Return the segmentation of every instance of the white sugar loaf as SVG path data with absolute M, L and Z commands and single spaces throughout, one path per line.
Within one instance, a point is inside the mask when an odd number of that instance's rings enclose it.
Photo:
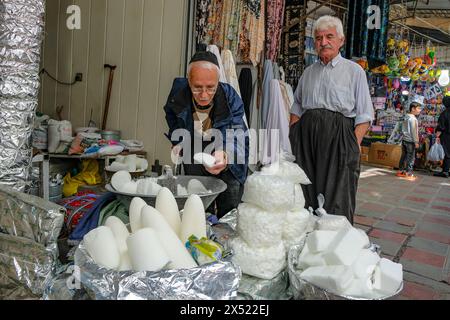
M 241 238 L 252 248 L 265 248 L 274 246 L 281 242 L 282 240 L 283 229 L 285 217 L 285 213 L 274 212 L 266 211 L 259 207 L 252 204 L 242 203 L 238 206 L 237 225 L 237 231 Z
M 208 192 L 208 191 L 202 183 L 197 179 L 192 179 L 188 182 L 187 189 L 188 194 L 204 194 Z
M 305 270 L 311 267 L 318 266 L 323 266 L 327 265 L 321 253 L 312 253 L 309 248 L 307 244 L 305 244 L 298 258 L 298 263 L 297 268 L 301 270 Z
M 354 228 L 344 228 L 339 230 L 336 235 L 331 244 L 323 254 L 324 258 L 328 265 L 342 265 L 351 266 L 360 254 L 361 250 L 367 246 L 368 241 L 359 231 Z
M 148 161 L 144 158 L 139 158 L 139 156 L 136 160 L 136 169 L 139 171 L 144 171 L 148 169 Z
M 128 271 L 133 270 L 133 269 L 130 258 L 127 250 L 126 252 L 121 255 L 120 259 L 120 263 L 118 269 L 118 271 Z
M 230 242 L 230 246 L 233 251 L 232 261 L 238 265 L 239 265 L 243 273 L 259 278 L 268 280 L 272 279 L 285 269 L 286 265 L 286 255 L 282 241 L 272 247 L 266 248 L 253 248 L 247 245 L 248 244 L 239 237 L 235 237 Z
M 129 213 L 130 225 L 132 234 L 133 233 L 137 231 L 142 227 L 141 222 L 141 211 L 143 207 L 147 205 L 147 203 L 142 199 L 138 197 L 134 197 L 130 204 Z
M 261 168 L 261 172 L 268 175 L 273 175 L 283 177 L 289 180 L 293 183 L 297 183 L 307 185 L 311 184 L 311 182 L 303 170 L 296 164 L 292 162 L 282 160 Z
M 215 165 L 215 161 L 216 161 L 215 157 L 209 154 L 205 153 L 198 153 L 193 156 L 195 163 L 202 164 L 207 167 L 212 167 Z
M 341 216 L 329 214 L 327 214 L 322 216 L 317 220 L 316 225 L 318 230 L 322 230 L 337 231 L 343 228 L 350 228 L 352 227 L 350 223 L 346 217 L 345 216 Z
M 374 271 L 376 266 L 380 260 L 380 258 L 378 254 L 368 249 L 362 249 L 359 255 L 353 264 L 352 267 L 355 277 L 361 279 L 366 279 L 367 277 L 371 277 Z
M 155 231 L 151 228 L 142 228 L 130 236 L 127 240 L 129 258 L 134 271 L 158 271 L 168 264 L 169 260 L 169 256 L 163 247 L 161 242 Z
M 185 204 L 182 219 L 180 230 L 180 239 L 184 245 L 188 240 L 191 235 L 195 236 L 199 239 L 206 237 L 206 216 L 204 207 L 203 203 L 201 199 L 198 195 L 194 194 L 187 199 Z
M 178 184 L 177 187 L 177 195 L 180 196 L 188 196 L 189 194 L 187 190 L 188 189 L 182 186 L 183 185 Z
M 120 254 L 112 231 L 109 227 L 101 226 L 97 228 L 92 230 L 83 237 L 83 241 L 88 253 L 95 262 L 100 266 L 105 267 L 111 269 L 118 269 L 120 262 Z
M 353 274 L 351 268 L 347 266 L 339 265 L 334 265 L 330 266 L 323 266 L 311 267 L 303 271 L 300 275 L 301 278 L 323 289 L 328 289 L 334 293 L 341 294 L 351 285 L 353 278 Z
M 188 269 L 198 266 L 197 265 L 193 258 L 172 228 L 167 222 L 161 214 L 161 213 L 151 206 L 146 205 L 142 209 L 141 217 L 142 227 L 149 227 L 155 230 L 161 242 L 171 261 L 169 265 L 169 269 L 182 269 L 180 268 Z
M 115 190 L 121 191 L 123 185 L 124 185 L 128 182 L 133 181 L 129 172 L 124 170 L 122 170 L 113 174 L 112 178 L 111 179 L 111 184 Z
M 118 190 L 121 192 L 134 195 L 137 193 L 137 182 L 133 181 L 129 181 L 122 185 L 120 189 Z
M 311 215 L 308 210 L 304 209 L 292 211 L 287 212 L 283 227 L 283 234 L 282 236 L 283 240 L 291 240 L 295 239 L 302 238 L 306 231 Z
M 295 185 L 291 182 L 281 177 L 263 174 L 258 171 L 247 178 L 247 180 L 244 186 L 244 192 L 242 197 L 242 201 L 258 206 L 265 210 L 275 212 L 286 212 L 295 207 Z
M 118 218 L 115 216 L 111 216 L 107 218 L 105 222 L 105 226 L 109 227 L 112 231 L 118 248 L 121 255 L 128 251 L 126 241 L 129 236 L 130 235 L 128 230 L 124 223 Z
M 177 203 L 172 193 L 168 188 L 164 187 L 158 193 L 155 204 L 155 209 L 158 210 L 171 227 L 175 234 L 180 235 L 181 221 Z
M 402 265 L 398 263 L 395 263 L 388 259 L 382 258 L 379 262 L 375 269 L 374 276 L 374 283 L 373 287 L 382 294 L 391 295 L 395 294 L 400 287 L 403 280 L 403 274 Z
M 306 243 L 309 249 L 312 253 L 322 252 L 326 250 L 330 245 L 335 237 L 336 237 L 337 233 L 336 231 L 317 230 L 310 233 L 307 238 Z
M 156 179 L 152 178 L 147 178 L 143 179 L 139 179 L 137 182 L 137 194 L 148 196 L 153 196 L 158 194 L 158 193 L 162 188 L 156 181 Z
M 128 168 L 128 166 L 126 164 L 115 161 L 109 166 L 109 170 L 112 171 L 116 171 L 114 172 L 125 170 L 129 169 Z

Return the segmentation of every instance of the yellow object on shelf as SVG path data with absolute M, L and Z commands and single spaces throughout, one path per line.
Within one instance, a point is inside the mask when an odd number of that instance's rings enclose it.
M 80 173 L 73 177 L 68 172 L 64 178 L 63 194 L 65 198 L 73 195 L 78 192 L 78 188 L 83 185 L 95 185 L 99 184 L 103 181 L 99 172 L 99 166 L 97 160 L 93 159 L 87 159 L 82 161 L 82 169 Z

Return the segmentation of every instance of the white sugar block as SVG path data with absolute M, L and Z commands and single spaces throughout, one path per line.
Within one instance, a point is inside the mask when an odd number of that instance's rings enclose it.
M 352 266 L 354 274 L 356 278 L 364 279 L 372 275 L 374 271 L 376 266 L 380 260 L 380 258 L 378 254 L 368 249 L 363 249 L 355 261 Z
M 141 211 L 143 207 L 147 205 L 147 204 L 143 199 L 138 197 L 134 197 L 131 202 L 130 204 L 129 213 L 130 225 L 132 233 L 136 232 L 137 231 L 142 227 L 141 222 Z
M 128 168 L 129 167 L 125 164 L 115 161 L 107 168 L 111 171 L 115 171 L 115 172 L 123 170 L 127 170 Z
M 155 209 L 159 211 L 164 218 L 172 228 L 175 234 L 179 235 L 181 226 L 181 219 L 178 208 L 178 205 L 172 193 L 169 189 L 164 187 L 158 193 L 155 204 Z
M 316 266 L 324 266 L 327 264 L 326 263 L 321 253 L 312 253 L 309 248 L 307 244 L 305 244 L 298 258 L 298 269 L 305 270 L 308 268 Z
M 197 239 L 206 238 L 206 216 L 204 207 L 203 203 L 201 199 L 198 195 L 194 194 L 187 199 L 185 204 L 181 223 L 180 232 L 180 239 L 184 245 L 188 241 L 189 237 L 193 235 L 197 237 Z
M 364 239 L 364 243 L 365 243 L 363 248 L 369 248 L 370 246 L 370 240 L 366 232 L 363 230 L 359 228 L 356 228 L 360 233 L 363 239 Z
M 331 266 L 323 266 L 311 267 L 302 272 L 300 275 L 301 278 L 323 289 L 329 290 L 337 294 L 341 294 L 351 285 L 353 278 L 353 274 L 351 268 L 347 266 L 341 265 L 335 265 Z
M 346 217 L 344 216 L 332 215 L 328 214 L 319 218 L 316 223 L 317 229 L 320 230 L 338 231 L 341 229 L 346 228 L 350 228 L 352 227 L 350 223 Z
M 101 266 L 111 269 L 117 269 L 120 263 L 120 254 L 112 231 L 109 227 L 101 226 L 97 228 L 92 230 L 83 237 L 83 241 L 87 250 L 89 254 L 96 263 Z
M 112 231 L 116 241 L 119 251 L 121 255 L 125 253 L 128 249 L 127 248 L 126 241 L 129 236 L 130 235 L 128 230 L 124 223 L 118 218 L 115 216 L 111 216 L 107 218 L 105 222 L 105 226 L 109 227 Z
M 316 230 L 316 231 L 311 232 L 308 236 L 306 241 L 309 248 L 312 253 L 315 253 L 325 251 L 330 245 L 337 234 L 337 232 L 335 231 Z
M 244 188 L 244 192 L 242 197 L 242 201 L 248 203 L 258 206 L 265 210 L 275 212 L 287 212 L 295 207 L 295 185 L 291 182 L 281 177 L 261 174 L 260 172 L 256 172 L 247 178 Z
M 282 236 L 285 217 L 285 213 L 274 212 L 266 211 L 261 208 L 251 204 L 245 203 L 241 203 L 238 207 L 238 214 L 237 231 L 240 236 L 250 247 L 263 248 L 271 247 L 279 244 L 282 240 Z
M 272 279 L 285 269 L 286 265 L 286 255 L 282 241 L 272 247 L 266 248 L 253 248 L 248 246 L 241 238 L 237 237 L 230 241 L 230 246 L 233 251 L 232 261 L 238 265 L 239 265 L 243 273 L 259 278 L 268 280 Z
M 166 265 L 169 263 L 169 257 L 155 231 L 151 228 L 143 228 L 133 234 L 127 239 L 128 251 L 133 270 L 138 271 L 159 271 Z
M 295 239 L 302 238 L 306 231 L 307 226 L 310 218 L 310 214 L 308 210 L 304 209 L 299 209 L 301 210 L 287 212 L 283 227 L 283 233 L 282 238 L 287 241 Z
M 171 261 L 169 265 L 169 269 L 179 269 L 183 268 L 188 269 L 198 266 L 197 265 L 193 258 L 172 228 L 158 211 L 154 208 L 147 205 L 142 208 L 141 219 L 142 226 L 153 228 L 156 232 L 161 242 Z
M 389 295 L 395 294 L 399 288 L 403 280 L 403 274 L 402 265 L 398 263 L 395 263 L 388 259 L 382 258 L 375 269 L 374 278 L 374 288 L 380 292 Z
M 343 295 L 356 298 L 365 299 L 372 299 L 376 297 L 377 296 L 373 289 L 373 284 L 370 279 L 371 278 L 367 277 L 363 279 L 361 278 L 354 278 L 348 288 L 344 290 Z
M 136 168 L 138 171 L 140 170 L 144 171 L 148 169 L 148 161 L 144 158 L 139 158 L 139 156 L 136 160 Z
M 205 153 L 196 153 L 193 158 L 196 163 L 201 164 L 202 164 L 207 167 L 212 167 L 215 165 L 216 159 L 212 155 Z
M 127 250 L 126 252 L 121 255 L 120 262 L 118 269 L 118 271 L 128 271 L 133 270 L 133 269 L 130 258 Z
M 359 255 L 361 251 L 366 245 L 367 241 L 359 231 L 354 228 L 344 228 L 339 230 L 331 244 L 324 253 L 324 257 L 328 265 L 344 265 L 349 266 L 353 264 L 353 263 Z

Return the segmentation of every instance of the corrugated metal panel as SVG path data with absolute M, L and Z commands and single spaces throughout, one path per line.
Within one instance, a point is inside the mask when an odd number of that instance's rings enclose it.
M 47 2 L 46 37 L 44 47 L 43 67 L 63 82 L 71 82 L 79 71 L 83 74 L 83 80 L 70 87 L 58 84 L 44 75 L 40 110 L 56 118 L 56 106 L 64 105 L 63 118 L 72 121 L 73 128 L 87 126 L 92 109 L 94 121 L 100 126 L 103 112 L 108 82 L 109 70 L 104 68 L 105 63 L 117 66 L 114 77 L 107 124 L 107 128 L 121 130 L 123 139 L 138 139 L 144 141 L 151 162 L 156 158 L 169 162 L 169 144 L 163 133 L 167 131 L 163 107 L 170 89 L 173 79 L 183 73 L 187 0 L 51 0 Z M 72 4 L 78 5 L 81 10 L 81 30 L 69 30 L 66 25 L 66 21 L 69 16 L 66 12 L 67 7 Z

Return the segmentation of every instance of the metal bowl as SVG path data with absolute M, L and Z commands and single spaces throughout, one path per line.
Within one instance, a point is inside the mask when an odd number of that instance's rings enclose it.
M 204 185 L 207 190 L 211 190 L 211 193 L 203 194 L 198 194 L 204 205 L 205 210 L 210 206 L 220 193 L 224 192 L 227 188 L 226 183 L 219 179 L 214 177 L 204 176 L 176 176 L 176 183 L 179 184 L 185 188 L 187 188 L 188 182 L 193 179 L 197 179 Z M 139 197 L 143 199 L 146 203 L 154 207 L 156 200 L 156 196 L 145 196 L 138 194 L 131 194 L 125 193 L 118 191 L 108 183 L 105 187 L 107 191 L 114 193 L 119 200 L 125 205 L 125 207 L 129 208 L 131 201 L 134 197 Z M 178 205 L 179 210 L 182 210 L 186 201 L 189 196 L 174 196 Z

